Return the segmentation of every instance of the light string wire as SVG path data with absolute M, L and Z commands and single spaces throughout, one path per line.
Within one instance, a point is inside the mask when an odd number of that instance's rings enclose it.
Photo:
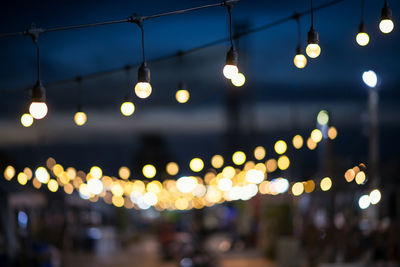
M 365 0 L 361 0 L 361 24 L 364 24 L 364 14 L 365 4 Z
M 314 13 L 313 4 L 313 0 L 310 0 L 311 8 L 311 26 L 313 29 L 314 25 Z
M 180 50 L 178 53 L 174 53 L 159 57 L 148 61 L 150 63 L 155 63 L 174 58 L 180 55 L 182 56 L 194 53 L 213 46 L 223 43 L 231 39 L 228 37 L 224 37 L 201 45 L 197 47 L 185 50 Z M 291 20 L 295 19 L 295 15 L 290 15 L 269 23 L 240 32 L 233 35 L 233 39 L 237 39 L 256 33 L 273 28 Z M 310 9 L 297 13 L 297 16 L 302 17 L 307 15 L 312 12 L 322 10 L 348 0 L 332 0 L 332 1 L 322 4 L 312 9 Z M 119 72 L 125 68 L 125 66 L 80 76 L 84 79 L 92 79 Z M 64 84 L 72 81 L 76 78 L 68 78 L 62 80 L 46 83 L 47 88 Z M 187 10 L 180 12 L 176 11 L 152 16 L 142 17 L 144 20 L 157 17 L 188 12 Z M 22 35 L 26 35 L 26 31 L 23 32 L 0 35 L 0 38 L 4 37 Z M 70 27 L 55 28 L 45 31 L 49 32 L 59 30 L 64 30 L 78 28 L 78 26 L 74 26 L 74 28 Z M 22 90 L 26 90 L 27 88 L 31 88 L 31 85 L 22 88 L 20 87 L 16 88 L 2 89 L 2 91 Z M 227 3 L 234 3 L 239 1 L 226 1 L 222 3 L 214 5 L 209 5 L 206 7 L 223 6 Z M 124 22 L 133 22 L 131 17 L 125 21 L 119 21 L 119 23 Z M 95 25 L 91 24 L 85 24 L 88 25 L 98 26 L 106 24 L 95 23 Z M 199 8 L 186 9 L 192 11 L 200 9 Z M 111 25 L 116 23 L 107 23 Z M 137 66 L 138 64 L 132 65 Z

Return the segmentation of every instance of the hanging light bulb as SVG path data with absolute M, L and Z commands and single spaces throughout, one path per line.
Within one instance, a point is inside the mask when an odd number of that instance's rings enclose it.
M 293 61 L 295 66 L 300 69 L 304 68 L 307 64 L 307 58 L 302 54 L 301 47 L 299 44 L 296 51 L 296 54 Z
M 384 5 L 381 12 L 381 20 L 379 24 L 379 28 L 381 31 L 381 32 L 386 34 L 392 32 L 394 28 L 394 23 L 392 19 L 392 11 L 388 5 L 386 0 L 385 0 Z
M 240 87 L 244 85 L 246 80 L 244 74 L 242 73 L 237 73 L 231 80 L 232 84 L 237 87 Z
M 359 31 L 356 37 L 356 42 L 361 46 L 366 46 L 369 42 L 370 39 L 368 34 L 366 32 L 365 26 L 363 22 L 362 22 L 359 27 Z
M 223 73 L 226 79 L 231 79 L 238 74 L 238 70 L 239 71 L 237 66 L 238 62 L 238 54 L 236 50 L 235 50 L 233 46 L 232 45 L 226 56 L 226 63 L 223 69 Z
M 126 97 L 124 101 L 121 105 L 121 113 L 125 116 L 130 116 L 134 113 L 135 109 L 135 105 L 133 104 L 129 98 L 130 97 Z
M 77 126 L 82 126 L 86 123 L 87 119 L 87 116 L 85 112 L 83 112 L 81 107 L 79 104 L 78 109 L 79 110 L 75 113 L 74 117 L 74 121 Z
M 190 96 L 190 95 L 189 91 L 185 89 L 185 86 L 183 82 L 179 82 L 178 88 L 179 88 L 176 92 L 175 97 L 177 102 L 182 103 L 182 104 L 187 102 L 189 100 Z
M 314 27 L 314 12 L 313 7 L 312 0 L 311 1 L 311 25 L 310 29 L 308 33 L 308 44 L 306 48 L 306 54 L 311 58 L 316 58 L 320 55 L 321 51 L 321 49 L 319 45 L 319 35 L 315 28 Z
M 46 100 L 45 91 L 45 89 L 39 80 L 32 91 L 32 101 L 29 108 L 29 111 L 33 118 L 38 120 L 43 118 L 47 115 L 48 109 L 48 108 L 45 102 Z
M 140 98 L 146 98 L 150 96 L 152 92 L 152 88 L 150 84 L 150 71 L 147 67 L 146 63 L 144 62 L 143 62 L 138 71 L 138 81 L 136 85 L 135 86 L 135 94 Z
M 34 120 L 31 114 L 27 113 L 24 113 L 21 117 L 20 122 L 21 120 L 21 124 L 25 127 L 29 127 L 33 124 Z

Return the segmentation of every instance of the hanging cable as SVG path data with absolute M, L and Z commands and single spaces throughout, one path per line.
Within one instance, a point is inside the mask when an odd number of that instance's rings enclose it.
M 310 0 L 310 5 L 311 5 L 310 9 L 311 15 L 311 25 L 310 29 L 308 33 L 308 44 L 306 48 L 306 54 L 311 58 L 316 58 L 320 55 L 321 51 L 321 49 L 319 45 L 319 35 L 315 28 L 314 27 L 314 11 L 313 2 L 314 1 Z
M 365 0 L 361 0 L 361 21 L 359 27 L 358 33 L 356 36 L 356 42 L 361 46 L 366 46 L 369 42 L 370 39 L 368 33 L 367 35 L 366 28 L 364 22 L 364 16 Z
M 301 31 L 300 16 L 296 13 L 292 16 L 295 18 L 297 25 L 297 32 L 298 42 L 296 50 L 296 54 L 293 61 L 295 66 L 300 69 L 304 68 L 307 64 L 307 59 L 302 52 L 301 41 Z
M 233 40 L 232 23 L 232 17 L 231 13 L 232 9 L 232 5 L 227 3 L 226 4 L 227 9 L 229 16 L 229 37 L 231 46 L 229 51 L 227 52 L 225 65 L 223 69 L 223 73 L 226 79 L 231 79 L 237 75 L 239 71 L 237 66 L 238 64 L 238 54 L 234 46 Z

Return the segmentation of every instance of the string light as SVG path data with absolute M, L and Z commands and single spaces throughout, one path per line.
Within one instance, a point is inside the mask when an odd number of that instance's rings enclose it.
M 295 66 L 300 69 L 304 68 L 307 64 L 307 59 L 302 52 L 301 41 L 301 31 L 300 18 L 298 14 L 296 13 L 294 16 L 296 20 L 297 24 L 298 36 L 298 44 L 296 50 L 296 54 L 293 61 Z
M 86 113 L 82 111 L 82 104 L 83 90 L 81 81 L 82 81 L 81 77 L 77 77 L 76 80 L 78 84 L 78 102 L 77 111 L 74 116 L 74 121 L 77 126 L 82 126 L 86 123 L 87 119 L 87 117 Z
M 184 89 L 181 89 L 177 91 L 175 97 L 177 101 L 177 102 L 182 103 L 182 104 L 187 102 L 189 100 L 190 96 L 190 94 L 188 90 Z
M 387 34 L 393 31 L 394 27 L 394 23 L 392 19 L 392 11 L 388 5 L 387 0 L 385 0 L 384 3 L 384 5 L 381 12 L 381 20 L 379 24 L 379 28 L 381 32 Z
M 240 87 L 244 85 L 246 80 L 246 79 L 243 73 L 237 73 L 231 80 L 232 84 L 237 87 Z
M 233 43 L 232 24 L 232 16 L 231 12 L 232 8 L 232 5 L 228 4 L 227 3 L 227 8 L 229 16 L 229 20 L 230 38 L 230 42 L 231 46 L 228 52 L 227 53 L 226 58 L 225 65 L 223 69 L 223 73 L 225 77 L 225 78 L 230 79 L 234 78 L 238 73 L 239 71 L 237 66 L 238 64 L 238 54 L 235 48 Z
M 359 30 L 357 35 L 356 36 L 356 42 L 361 46 L 366 46 L 369 42 L 370 39 L 368 34 L 366 32 L 366 28 L 364 22 L 364 2 L 366 1 L 362 0 L 361 1 L 361 22 L 359 26 Z
M 134 113 L 135 109 L 135 105 L 133 103 L 131 99 L 130 86 L 129 87 L 130 81 L 130 68 L 131 68 L 128 64 L 125 68 L 126 72 L 127 83 L 128 87 L 128 91 L 122 104 L 121 105 L 120 109 L 122 114 L 125 116 L 130 116 Z
M 150 71 L 148 67 L 147 66 L 145 55 L 144 33 L 143 22 L 143 18 L 138 17 L 140 18 L 133 18 L 132 21 L 138 25 L 141 31 L 142 35 L 142 55 L 143 61 L 141 65 L 138 70 L 138 81 L 134 88 L 135 92 L 136 95 L 140 98 L 146 98 L 150 96 L 152 92 L 152 87 L 150 83 Z
M 310 0 L 311 6 L 311 25 L 310 29 L 308 33 L 308 44 L 306 48 L 306 54 L 311 58 L 316 58 L 320 55 L 321 51 L 321 49 L 319 45 L 319 35 L 315 28 L 314 27 L 314 15 L 313 2 L 314 1 Z

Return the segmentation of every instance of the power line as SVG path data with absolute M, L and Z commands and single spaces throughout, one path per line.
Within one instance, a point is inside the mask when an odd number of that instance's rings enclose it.
M 230 0 L 215 4 L 213 4 L 175 11 L 142 17 L 137 17 L 133 16 L 125 20 L 110 21 L 104 22 L 80 25 L 55 28 L 45 29 L 36 29 L 45 32 L 60 31 L 65 30 L 82 28 L 127 22 L 135 22 L 135 19 L 139 18 L 143 20 L 184 13 L 197 10 L 214 7 L 230 5 L 238 2 L 241 0 Z M 238 39 L 242 37 L 262 31 L 278 26 L 289 21 L 298 19 L 311 13 L 311 8 L 302 12 L 296 13 L 292 15 L 281 18 L 269 23 L 240 32 L 233 36 L 234 39 Z M 179 50 L 179 52 L 163 56 L 147 61 L 150 63 L 154 63 L 197 52 L 206 48 L 230 41 L 230 37 L 224 37 L 187 50 Z M 91 79 L 107 75 L 124 70 L 128 66 L 124 65 L 124 66 L 104 71 L 102 71 L 86 75 L 80 76 L 83 79 Z M 346 0 L 332 0 L 332 1 L 322 4 L 313 8 L 314 12 L 325 9 L 345 1 Z M 51 87 L 75 81 L 76 77 L 48 83 L 47 82 L 46 87 Z M 21 35 L 25 35 L 28 33 L 26 32 L 18 32 L 0 35 L 0 38 L 5 37 Z M 30 86 L 26 86 L 23 90 L 30 88 Z M 136 63 L 135 67 L 139 65 Z

